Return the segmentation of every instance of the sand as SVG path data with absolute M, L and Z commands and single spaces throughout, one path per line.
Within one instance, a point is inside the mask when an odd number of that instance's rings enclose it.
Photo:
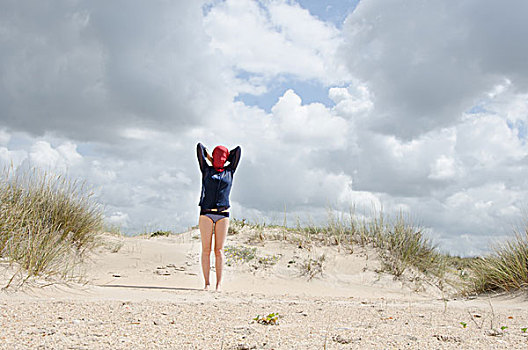
M 229 236 L 227 244 L 231 252 L 245 249 L 257 256 L 249 261 L 229 260 L 231 266 L 226 266 L 222 292 L 203 291 L 199 260 L 200 244 L 197 230 L 170 237 L 142 237 L 126 238 L 107 235 L 103 246 L 83 265 L 85 284 L 74 283 L 37 287 L 32 283 L 19 290 L 8 290 L 0 293 L 0 349 L 452 349 L 528 349 L 528 339 L 528 302 L 525 295 L 492 297 L 485 296 L 469 299 L 458 297 L 448 297 L 422 280 L 412 282 L 395 280 L 392 276 L 379 272 L 380 265 L 375 252 L 358 248 L 352 253 L 336 247 L 300 247 L 283 241 L 248 242 L 249 236 L 242 234 Z M 309 279 L 302 265 L 310 259 L 314 262 L 324 253 L 323 273 Z M 265 325 L 254 320 L 257 315 L 264 316 L 278 312 L 277 325 Z

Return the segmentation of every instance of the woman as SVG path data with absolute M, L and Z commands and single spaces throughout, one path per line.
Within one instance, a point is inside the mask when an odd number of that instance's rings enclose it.
M 202 258 L 201 256 L 202 269 L 205 281 L 205 290 L 209 290 L 210 257 L 212 242 L 213 231 L 214 229 L 215 243 L 214 247 L 215 257 L 216 283 L 216 291 L 220 290 L 224 259 L 224 255 L 223 250 L 228 230 L 229 222 L 229 210 L 230 206 L 229 199 L 234 173 L 240 160 L 241 152 L 241 148 L 237 147 L 230 151 L 225 146 L 217 146 L 213 151 L 212 156 L 208 153 L 206 148 L 200 143 L 197 144 L 197 155 L 200 168 L 202 175 L 202 187 L 199 205 L 201 207 L 199 221 L 199 227 L 201 235 L 202 249 Z M 207 164 L 206 159 L 210 161 L 212 166 Z

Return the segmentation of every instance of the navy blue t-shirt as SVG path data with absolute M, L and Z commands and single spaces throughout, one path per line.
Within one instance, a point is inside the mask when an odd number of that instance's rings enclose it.
M 227 161 L 229 164 L 225 166 L 224 171 L 217 171 L 214 167 L 207 164 L 206 159 L 206 148 L 200 143 L 197 144 L 197 154 L 198 160 L 202 174 L 202 187 L 199 205 L 203 210 L 214 209 L 216 208 L 224 210 L 230 207 L 229 197 L 232 185 L 233 176 L 239 162 L 241 154 L 241 149 L 239 146 L 230 151 Z

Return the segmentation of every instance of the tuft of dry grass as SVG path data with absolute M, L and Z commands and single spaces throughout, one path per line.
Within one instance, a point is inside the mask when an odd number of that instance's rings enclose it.
M 522 231 L 516 231 L 514 238 L 494 247 L 494 251 L 487 256 L 474 259 L 471 265 L 472 276 L 470 277 L 470 281 L 473 291 L 479 293 L 495 291 L 507 291 L 528 290 L 528 226 Z
M 379 251 L 383 263 L 387 270 L 397 277 L 401 276 L 408 268 L 414 268 L 425 274 L 430 274 L 436 276 L 443 276 L 445 273 L 445 268 L 446 260 L 442 254 L 438 252 L 436 246 L 425 236 L 421 227 L 414 225 L 410 219 L 406 218 L 400 213 L 396 218 L 386 225 L 375 225 L 374 238 L 374 242 Z
M 102 210 L 84 184 L 78 181 L 72 181 L 61 175 L 57 175 L 34 168 L 27 170 L 15 170 L 11 167 L 3 170 L 0 177 L 0 256 L 18 265 L 26 271 L 26 277 L 59 275 L 65 277 L 82 257 L 99 243 L 98 235 L 103 227 L 103 219 Z M 6 287 L 12 282 L 12 278 Z
M 309 257 L 304 259 L 303 261 L 298 264 L 298 268 L 301 275 L 308 277 L 308 281 L 314 278 L 318 275 L 323 275 L 324 265 L 326 258 L 324 254 L 323 254 L 319 256 L 314 258 Z

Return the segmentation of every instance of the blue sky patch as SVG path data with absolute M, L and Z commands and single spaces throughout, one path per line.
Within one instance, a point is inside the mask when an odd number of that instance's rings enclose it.
M 507 126 L 512 130 L 517 130 L 518 134 L 517 133 L 518 138 L 523 142 L 523 145 L 526 141 L 528 133 L 528 127 L 527 123 L 521 120 L 518 120 L 514 123 L 510 121 L 507 121 Z
M 489 112 L 483 107 L 485 106 L 480 105 L 476 105 L 472 107 L 465 113 L 472 114 L 479 114 Z
M 294 79 L 277 79 L 270 85 L 268 85 L 268 92 L 261 95 L 245 94 L 241 94 L 236 97 L 234 101 L 240 101 L 249 106 L 256 106 L 264 110 L 269 113 L 278 100 L 288 89 L 292 89 L 297 95 L 301 97 L 303 105 L 313 103 L 321 103 L 328 107 L 332 107 L 336 104 L 328 97 L 328 90 L 329 88 L 316 81 L 302 81 Z
M 298 3 L 304 8 L 309 10 L 311 14 L 324 21 L 331 22 L 339 28 L 341 27 L 347 15 L 354 11 L 360 0 L 331 0 L 327 1 L 313 0 L 298 0 Z

